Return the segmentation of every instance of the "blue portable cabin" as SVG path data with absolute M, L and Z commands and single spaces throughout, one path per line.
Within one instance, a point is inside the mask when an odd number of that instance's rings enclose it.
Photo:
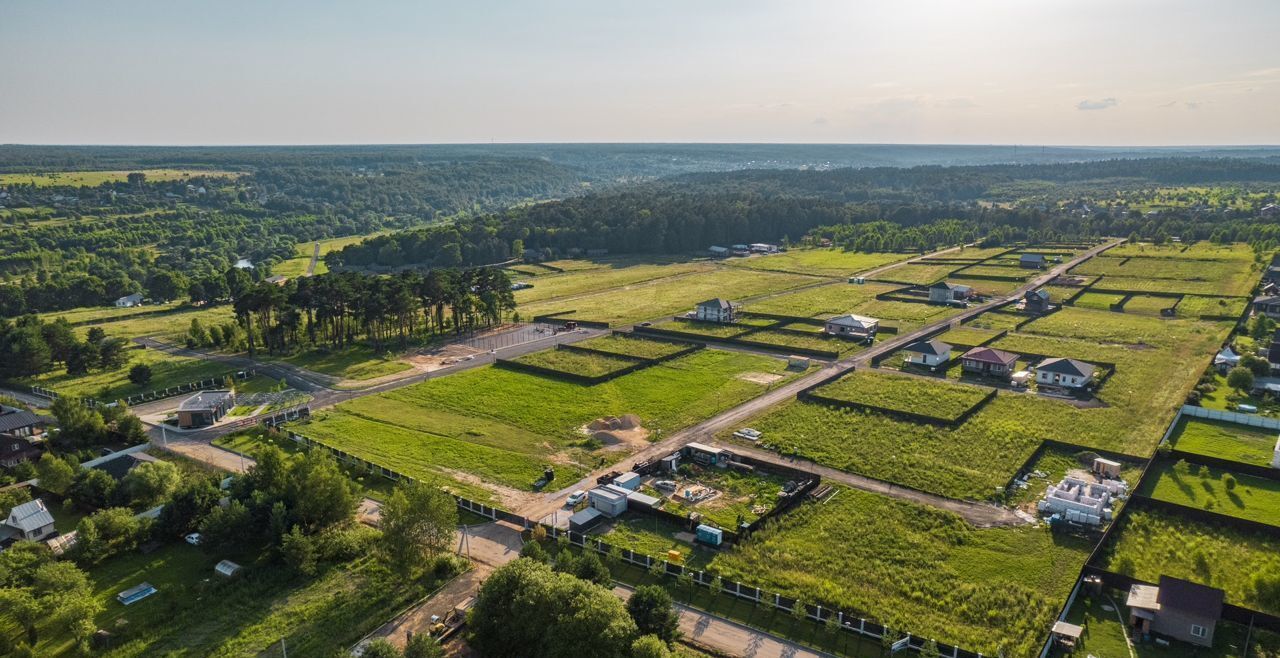
M 720 546 L 723 541 L 723 533 L 721 529 L 703 524 L 696 527 L 696 537 L 697 541 L 713 546 Z
M 117 594 L 117 600 L 124 605 L 130 605 L 147 597 L 157 592 L 157 589 L 149 583 L 143 581 L 143 583 L 123 591 Z

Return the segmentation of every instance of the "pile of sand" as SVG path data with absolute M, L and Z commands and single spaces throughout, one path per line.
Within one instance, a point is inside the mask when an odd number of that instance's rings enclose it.
M 582 428 L 582 431 L 593 439 L 599 441 L 607 447 L 621 447 L 626 445 L 643 446 L 648 444 L 649 431 L 642 426 L 639 417 L 633 414 L 625 414 L 621 416 L 610 416 L 595 419 Z

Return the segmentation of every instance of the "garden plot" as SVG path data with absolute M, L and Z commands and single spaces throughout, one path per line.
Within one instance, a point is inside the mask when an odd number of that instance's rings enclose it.
M 1217 297 L 1184 296 L 1176 308 L 1176 316 L 1183 317 L 1198 318 L 1202 316 L 1229 317 L 1237 318 L 1242 316 L 1248 303 L 1248 299 L 1236 297 L 1229 298 Z
M 1171 436 L 1170 442 L 1176 450 L 1258 466 L 1270 466 L 1277 437 L 1276 431 L 1224 422 L 1183 416 Z
M 967 325 L 949 330 L 938 336 L 938 339 L 953 346 L 968 347 L 978 346 L 992 339 L 999 334 L 1001 330 L 985 329 Z
M 738 337 L 756 328 L 755 326 L 738 323 L 721 323 L 673 318 L 674 319 L 653 323 L 653 328 L 703 336 L 711 339 L 720 338 L 733 338 Z
M 1126 295 L 1115 293 L 1102 293 L 1089 291 L 1082 294 L 1074 301 L 1073 306 L 1078 308 L 1082 308 L 1105 311 L 1110 310 L 1111 306 L 1119 303 L 1124 300 Z
M 1280 601 L 1260 591 L 1257 585 L 1260 574 L 1280 574 L 1280 541 L 1273 535 L 1205 521 L 1174 513 L 1137 507 L 1132 503 L 1119 522 L 1099 560 L 1099 567 L 1153 583 L 1163 574 L 1223 589 L 1228 603 L 1272 614 L 1280 614 Z
M 1172 279 L 1133 278 L 1115 276 L 1107 276 L 1095 283 L 1091 290 L 1104 291 L 1145 292 L 1212 296 L 1233 295 L 1246 295 L 1253 286 L 1253 277 L 1244 282 L 1188 281 Z
M 1014 330 L 1017 325 L 1030 319 L 1028 315 L 1008 311 L 992 310 L 983 313 L 963 326 L 970 328 L 979 328 L 997 331 L 1004 330 Z
M 697 302 L 714 297 L 736 300 L 795 288 L 822 280 L 809 276 L 724 267 L 713 270 L 672 277 L 596 292 L 586 293 L 570 299 L 553 299 L 519 305 L 521 316 L 556 314 L 563 318 L 604 322 L 619 325 L 684 313 L 692 309 Z
M 954 422 L 974 408 L 990 395 L 991 389 L 949 383 L 918 377 L 863 370 L 854 372 L 814 391 L 814 395 L 867 408 L 872 410 L 921 416 L 947 423 Z
M 976 279 L 965 278 L 962 276 L 947 277 L 947 282 L 954 284 L 970 286 L 978 295 L 989 296 L 1006 295 L 1022 285 L 1022 281 L 1004 280 Z M 966 273 L 961 271 L 960 275 Z
M 899 629 L 989 655 L 1030 658 L 1038 653 L 1045 633 L 1074 584 L 1091 547 L 1087 541 L 1049 533 L 1045 528 L 976 529 L 954 514 L 861 491 L 841 488 L 827 503 L 802 505 L 753 535 L 750 541 L 716 557 L 710 568 L 725 578 L 754 584 L 812 603 L 856 612 Z
M 728 265 L 745 268 L 831 277 L 844 277 L 910 258 L 913 254 L 897 253 L 866 253 L 847 251 L 840 249 L 793 249 L 784 253 L 731 260 L 727 261 Z
M 1123 312 L 1128 313 L 1160 316 L 1165 309 L 1170 309 L 1179 303 L 1179 297 L 1174 297 L 1143 295 L 1134 295 L 1123 305 Z
M 1188 319 L 1166 319 L 1072 307 L 1068 307 L 1028 323 L 1019 330 L 1023 333 L 1088 340 L 1104 344 L 1139 346 L 1171 346 L 1176 342 L 1201 338 L 1208 335 L 1219 336 L 1229 327 L 1229 323 L 1203 321 Z M 1099 359 L 1083 359 L 1094 362 Z
M 1048 486 L 1060 483 L 1065 476 L 1069 475 L 1091 482 L 1097 479 L 1091 472 L 1093 460 L 1098 454 L 1091 451 L 1046 444 L 1033 463 L 1029 464 L 1026 470 L 1025 485 L 1015 485 L 1005 502 L 1033 515 L 1038 515 L 1036 503 L 1042 499 Z M 1121 479 L 1128 483 L 1131 489 L 1136 486 L 1141 475 L 1141 468 L 1130 462 L 1122 462 Z
M 1280 481 L 1225 471 L 1201 465 L 1179 461 L 1162 463 L 1148 474 L 1139 493 L 1153 498 L 1207 511 L 1280 527 Z
M 838 283 L 816 287 L 764 299 L 751 303 L 749 311 L 802 317 L 833 316 L 851 312 L 859 305 L 874 300 L 875 296 L 902 288 L 902 284 L 893 284 L 869 282 L 861 285 L 857 284 Z
M 1218 260 L 1251 262 L 1253 258 L 1252 250 L 1245 244 L 1221 245 L 1202 240 L 1189 246 L 1177 244 L 1155 245 L 1148 243 L 1126 243 L 1107 250 L 1106 255 L 1114 257 L 1129 257 L 1162 258 L 1197 260 Z
M 986 264 L 968 267 L 958 271 L 954 274 L 958 277 L 972 277 L 995 276 L 1009 278 L 1019 281 L 1025 281 L 1030 275 L 1028 270 L 1017 267 L 1011 267 L 999 265 L 984 265 Z
M 642 361 L 631 357 L 615 356 L 561 349 L 548 349 L 518 357 L 512 362 L 585 377 L 602 377 L 636 365 Z
M 790 377 L 785 360 L 737 352 L 704 350 L 588 387 L 548 377 L 490 367 L 472 369 L 400 389 L 347 402 L 294 427 L 297 432 L 374 463 L 414 477 L 436 477 L 471 484 L 499 485 L 504 496 L 511 490 L 528 490 L 548 464 L 557 468 L 557 481 L 570 481 L 596 464 L 596 450 L 610 448 L 582 433 L 581 428 L 598 418 L 635 414 L 643 427 L 659 436 L 693 424 L 760 394 L 768 385 L 741 376 L 750 372 Z

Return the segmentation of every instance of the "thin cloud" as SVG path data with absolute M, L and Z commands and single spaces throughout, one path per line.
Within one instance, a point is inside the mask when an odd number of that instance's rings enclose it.
M 1080 101 L 1076 106 L 1078 110 L 1084 111 L 1103 110 L 1116 106 L 1120 103 L 1115 97 L 1108 97 L 1097 101 L 1088 99 Z

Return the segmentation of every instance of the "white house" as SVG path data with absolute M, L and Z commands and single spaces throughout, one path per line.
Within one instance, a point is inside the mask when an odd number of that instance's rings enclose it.
M 699 320 L 715 322 L 730 323 L 735 321 L 737 308 L 732 302 L 719 298 L 715 298 L 698 303 L 695 309 L 694 317 Z
M 911 344 L 904 348 L 906 355 L 905 361 L 909 364 L 933 368 L 948 362 L 951 357 L 951 346 L 935 338 L 934 339 L 924 340 Z
M 879 320 L 854 314 L 847 314 L 828 319 L 825 323 L 824 332 L 830 335 L 858 339 L 869 339 L 874 337 L 878 330 Z
M 114 303 L 114 306 L 122 308 L 133 307 L 141 305 L 143 301 L 143 295 L 139 292 L 116 299 Z
M 4 525 L 14 531 L 20 539 L 33 540 L 40 540 L 55 533 L 54 519 L 42 500 L 37 499 L 16 506 L 11 510 Z
M 1073 389 L 1078 389 L 1086 386 L 1093 381 L 1096 370 L 1095 366 L 1078 360 L 1065 358 L 1048 358 L 1036 366 L 1036 381 L 1038 385 L 1051 386 Z

